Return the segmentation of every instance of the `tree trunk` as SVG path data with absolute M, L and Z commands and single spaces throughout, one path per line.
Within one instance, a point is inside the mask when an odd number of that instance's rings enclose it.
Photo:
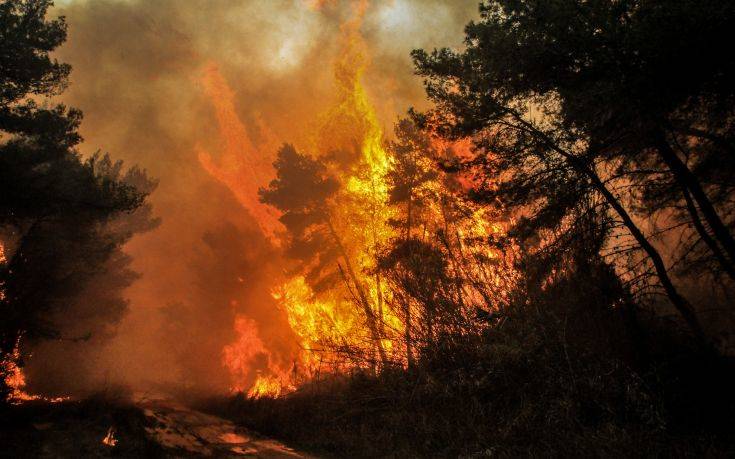
M 691 305 L 677 290 L 668 274 L 666 267 L 659 252 L 648 240 L 632 219 L 621 203 L 610 191 L 595 172 L 584 166 L 582 171 L 590 178 L 594 187 L 605 199 L 622 220 L 628 230 L 651 260 L 657 275 L 668 298 L 682 316 L 689 327 L 700 342 L 707 343 L 706 336 L 698 319 Z M 578 163 L 575 168 L 579 167 Z
M 687 208 L 692 218 L 692 222 L 694 226 L 701 238 L 705 243 L 713 254 L 724 271 L 728 274 L 731 279 L 735 280 L 735 269 L 716 242 L 709 234 L 703 224 L 688 189 L 684 188 L 682 190 Z
M 407 210 L 406 233 L 406 240 L 410 239 L 411 235 L 411 231 L 412 205 L 412 198 L 410 190 L 409 193 L 407 205 Z
M 706 347 L 710 347 L 703 329 L 691 305 L 678 291 L 668 274 L 666 267 L 660 254 L 657 250 L 648 240 L 632 219 L 624 207 L 620 202 L 605 185 L 595 171 L 588 167 L 586 163 L 575 155 L 565 150 L 545 134 L 513 111 L 509 109 L 508 113 L 512 115 L 519 124 L 518 128 L 529 133 L 539 140 L 545 146 L 563 157 L 574 170 L 590 179 L 592 185 L 601 195 L 622 220 L 628 230 L 651 261 L 661 284 L 667 296 L 701 344 Z M 686 172 L 692 173 L 684 166 Z M 674 154 L 675 158 L 678 162 L 678 157 Z M 664 141 L 665 147 L 669 145 Z M 668 151 L 673 152 L 669 146 Z M 672 159 L 672 164 L 676 163 Z
M 410 304 L 407 298 L 403 298 L 403 306 L 405 319 L 404 336 L 405 344 L 406 348 L 407 362 L 408 368 L 410 369 L 414 368 L 415 364 L 413 356 L 412 342 L 411 329 L 411 315 Z
M 718 215 L 716 210 L 706 194 L 697 178 L 681 160 L 668 143 L 663 133 L 659 131 L 654 134 L 654 142 L 661 158 L 672 173 L 674 177 L 681 186 L 689 190 L 692 196 L 696 202 L 705 220 L 711 229 L 715 237 L 727 254 L 730 260 L 735 260 L 735 240 L 726 226 Z
M 415 365 L 413 354 L 411 338 L 411 309 L 409 300 L 404 296 L 402 299 L 405 319 L 404 330 L 404 338 L 406 347 L 407 361 L 408 368 L 412 369 Z M 407 204 L 406 237 L 407 242 L 411 238 L 412 198 L 412 193 L 410 189 Z

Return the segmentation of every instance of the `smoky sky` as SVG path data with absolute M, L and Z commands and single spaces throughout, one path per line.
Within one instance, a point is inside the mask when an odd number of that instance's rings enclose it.
M 335 89 L 332 70 L 338 48 L 340 25 L 351 17 L 351 2 L 326 1 L 320 9 L 303 0 L 67 0 L 58 2 L 53 13 L 65 16 L 69 25 L 68 41 L 55 56 L 73 66 L 69 89 L 61 97 L 62 102 L 84 111 L 82 155 L 100 150 L 146 169 L 160 184 L 149 200 L 162 223 L 157 229 L 134 238 L 125 248 L 139 277 L 126 292 L 130 310 L 110 340 L 89 350 L 78 344 L 72 352 L 82 353 L 87 363 L 74 377 L 137 386 L 172 383 L 210 385 L 216 390 L 229 385 L 220 363 L 222 346 L 233 340 L 233 314 L 244 314 L 256 321 L 263 343 L 285 362 L 294 351 L 295 341 L 282 314 L 269 294 L 286 263 L 260 232 L 256 223 L 228 188 L 206 173 L 197 157 L 197 150 L 204 147 L 215 159 L 223 144 L 212 104 L 202 87 L 202 74 L 208 66 L 216 65 L 234 93 L 236 113 L 256 139 L 260 122 L 281 142 L 306 145 L 317 118 L 334 102 Z M 361 30 L 369 52 L 369 65 L 362 80 L 388 137 L 394 122 L 411 106 L 426 107 L 421 81 L 413 73 L 409 52 L 413 49 L 461 45 L 464 25 L 476 16 L 477 0 L 388 0 L 370 2 Z M 261 151 L 256 161 L 271 161 L 276 151 Z

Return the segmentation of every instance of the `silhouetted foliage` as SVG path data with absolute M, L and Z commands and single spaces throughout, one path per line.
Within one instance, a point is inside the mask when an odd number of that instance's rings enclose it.
M 274 164 L 278 177 L 270 183 L 269 187 L 261 190 L 260 195 L 263 202 L 272 205 L 284 213 L 280 219 L 288 231 L 291 239 L 287 251 L 288 255 L 299 260 L 304 264 L 313 266 L 306 275 L 316 285 L 337 281 L 338 277 L 335 260 L 340 254 L 329 225 L 330 214 L 329 210 L 330 200 L 339 188 L 337 182 L 326 175 L 326 168 L 320 161 L 298 153 L 292 145 L 284 145 L 279 151 L 277 160 Z
M 735 20 L 733 5 L 715 1 L 597 1 L 565 0 L 549 2 L 491 0 L 481 3 L 481 20 L 466 27 L 466 49 L 460 52 L 443 49 L 428 53 L 417 49 L 413 54 L 419 74 L 425 76 L 428 95 L 437 105 L 433 112 L 416 118 L 451 136 L 475 136 L 476 158 L 465 165 L 480 175 L 496 178 L 496 185 L 476 192 L 476 199 L 502 202 L 523 215 L 513 233 L 522 239 L 539 235 L 551 241 L 566 232 L 589 213 L 596 213 L 617 238 L 622 229 L 632 241 L 619 243 L 613 254 L 624 255 L 636 293 L 660 291 L 646 280 L 653 271 L 659 286 L 696 334 L 706 340 L 698 315 L 670 275 L 668 253 L 662 254 L 654 242 L 670 231 L 680 231 L 683 244 L 672 258 L 695 262 L 689 269 L 706 268 L 717 277 L 720 272 L 732 273 L 735 252 L 728 218 L 731 160 L 718 173 L 704 166 L 725 155 L 731 115 L 735 54 L 715 52 L 711 44 L 725 42 Z M 646 231 L 639 218 L 674 219 L 653 231 Z M 634 253 L 646 255 L 642 261 Z
M 484 0 L 479 21 L 468 24 L 462 50 L 414 51 L 413 56 L 435 108 L 396 125 L 396 141 L 389 144 L 388 196 L 395 233 L 379 254 L 376 268 L 390 290 L 386 300 L 402 323 L 402 337 L 392 337 L 393 348 L 406 349 L 403 365 L 317 379 L 276 400 L 236 398 L 222 409 L 241 422 L 318 452 L 355 457 L 688 456 L 733 454 L 734 369 L 724 332 L 720 342 L 712 335 L 730 328 L 732 279 L 733 103 L 735 54 L 714 47 L 728 42 L 735 20 L 735 6 L 729 2 L 677 0 Z M 442 157 L 432 140 L 472 140 L 474 149 L 465 156 Z M 714 286 L 716 296 L 730 311 L 713 308 L 705 320 L 704 290 Z M 507 223 L 508 231 L 470 231 L 486 221 Z M 677 309 L 690 331 L 673 319 L 662 295 Z M 482 218 L 484 207 L 497 219 Z
M 526 304 L 518 304 L 504 312 L 498 325 L 476 334 L 438 341 L 431 351 L 421 355 L 413 370 L 389 369 L 376 376 L 362 372 L 315 381 L 280 399 L 248 399 L 240 396 L 215 409 L 253 429 L 291 441 L 294 446 L 329 455 L 357 457 L 613 456 L 672 456 L 727 455 L 733 452 L 732 434 L 734 398 L 728 386 L 735 380 L 733 366 L 708 358 L 691 345 L 691 340 L 660 319 L 648 318 L 640 323 L 650 355 L 644 365 L 636 366 L 638 347 L 632 344 L 618 309 L 621 292 L 612 272 L 602 264 L 588 262 L 558 277 L 552 286 Z
M 39 104 L 39 98 L 57 95 L 66 87 L 70 67 L 50 58 L 48 54 L 66 40 L 66 25 L 63 18 L 48 21 L 45 16 L 52 2 L 45 0 L 14 0 L 0 2 L 0 154 L 0 226 L 6 261 L 0 267 L 0 314 L 4 318 L 0 327 L 0 360 L 4 361 L 20 339 L 61 338 L 54 320 L 60 315 L 76 312 L 83 317 L 96 314 L 105 317 L 99 323 L 113 323 L 119 320 L 125 308 L 125 301 L 118 295 L 130 282 L 134 274 L 127 268 L 129 261 L 119 249 L 134 233 L 150 229 L 158 223 L 151 218 L 150 208 L 143 205 L 144 197 L 156 187 L 142 171 L 135 168 L 123 173 L 122 164 L 97 155 L 84 160 L 75 149 L 81 138 L 77 131 L 81 118 L 81 112 L 58 105 Z M 76 297 L 94 280 L 105 283 L 110 288 L 84 307 L 89 309 L 83 313 L 74 305 Z M 91 328 L 79 336 L 67 337 L 73 339 L 88 338 Z
M 316 292 L 332 289 L 337 285 L 343 285 L 363 315 L 370 334 L 368 338 L 376 349 L 383 363 L 387 360 L 380 339 L 379 323 L 365 287 L 356 273 L 351 256 L 332 220 L 335 197 L 339 188 L 338 181 L 327 174 L 327 170 L 321 159 L 315 159 L 299 153 L 290 145 L 284 145 L 279 152 L 275 165 L 277 176 L 267 188 L 260 190 L 261 202 L 272 205 L 284 213 L 279 219 L 287 229 L 290 237 L 286 254 L 300 261 L 300 268 L 305 268 L 305 277 Z

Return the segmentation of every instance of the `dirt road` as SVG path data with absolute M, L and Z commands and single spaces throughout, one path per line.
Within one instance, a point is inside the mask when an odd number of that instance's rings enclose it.
M 306 458 L 311 456 L 299 453 L 276 441 L 262 437 L 239 427 L 227 420 L 191 409 L 172 400 L 159 399 L 155 400 L 143 400 L 138 401 L 137 405 L 142 409 L 147 420 L 145 429 L 149 437 L 160 445 L 174 457 L 206 457 L 229 458 L 255 457 L 260 458 Z

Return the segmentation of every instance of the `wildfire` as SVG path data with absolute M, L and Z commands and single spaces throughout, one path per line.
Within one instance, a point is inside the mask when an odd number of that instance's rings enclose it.
M 26 383 L 25 376 L 22 370 L 18 365 L 20 358 L 20 336 L 16 340 L 12 353 L 6 355 L 4 360 L 0 362 L 0 374 L 4 374 L 4 381 L 10 392 L 7 397 L 7 400 L 14 404 L 18 404 L 24 401 L 39 399 L 41 397 L 28 394 L 24 390 Z M 0 242 L 0 265 L 7 262 L 4 245 Z M 0 283 L 0 301 L 3 301 L 5 295 L 2 283 Z
M 2 362 L 3 372 L 5 375 L 5 383 L 11 391 L 8 395 L 7 399 L 13 404 L 18 404 L 24 401 L 35 400 L 40 399 L 40 396 L 35 395 L 31 395 L 24 391 L 26 384 L 25 376 L 22 370 L 17 363 L 20 359 L 20 338 L 18 338 L 11 354 L 7 356 L 5 361 Z
M 257 398 L 262 397 L 278 397 L 284 390 L 284 385 L 282 381 L 276 377 L 272 376 L 259 376 L 248 392 L 248 396 Z
M 4 265 L 7 261 L 4 244 L 0 240 L 0 265 Z M 4 300 L 5 298 L 5 293 L 2 282 L 0 282 L 0 301 Z
M 376 266 L 379 255 L 398 234 L 391 221 L 397 212 L 389 203 L 389 186 L 387 177 L 393 161 L 384 146 L 384 134 L 361 79 L 369 63 L 367 48 L 360 31 L 368 1 L 354 2 L 354 16 L 341 27 L 340 52 L 334 64 L 334 73 L 336 100 L 332 108 L 318 117 L 306 152 L 314 159 L 323 159 L 328 174 L 339 183 L 338 192 L 325 205 L 329 230 L 339 253 L 339 268 L 342 278 L 326 288 L 312 285 L 305 274 L 295 274 L 274 290 L 273 295 L 287 316 L 288 322 L 302 349 L 296 360 L 301 375 L 312 376 L 327 371 L 339 371 L 346 365 L 377 368 L 383 365 L 407 365 L 409 351 L 394 344 L 403 339 L 405 324 L 389 289 Z M 276 141 L 255 146 L 234 110 L 233 95 L 215 66 L 209 68 L 203 81 L 206 92 L 213 100 L 225 146 L 217 166 L 206 152 L 200 152 L 200 161 L 207 171 L 228 186 L 258 220 L 265 234 L 284 237 L 279 244 L 285 246 L 287 241 L 280 225 L 273 223 L 278 214 L 257 201 L 257 189 L 271 179 L 274 171 L 260 166 L 273 157 L 261 153 L 257 161 L 254 153 L 267 147 L 270 155 L 276 151 Z M 279 396 L 295 388 L 294 372 L 283 372 L 259 337 L 256 322 L 239 315 L 235 320 L 236 341 L 223 348 L 223 361 L 235 380 L 233 390 L 246 392 L 252 397 Z M 434 213 L 435 221 L 452 222 L 455 226 L 452 243 L 459 245 L 463 257 L 501 258 L 500 252 L 489 248 L 475 249 L 464 241 L 487 238 L 504 231 L 477 207 L 446 209 L 438 198 L 428 211 Z M 504 281 L 497 273 L 475 267 L 455 267 L 455 271 L 462 269 L 470 284 L 500 286 Z M 432 138 L 433 148 L 454 159 L 466 159 L 471 153 L 471 142 L 467 140 L 451 143 Z M 485 293 L 470 285 L 461 292 L 468 304 L 487 304 Z M 454 177 L 455 186 L 447 189 L 468 188 L 474 185 L 469 178 Z M 253 370 L 257 356 L 265 356 L 267 363 L 258 370 Z M 438 182 L 429 185 L 437 196 L 442 185 Z M 374 356 L 364 360 L 351 360 L 351 355 Z M 325 1 L 313 2 L 316 8 Z M 464 216 L 466 223 L 458 223 Z
M 343 183 L 340 199 L 353 204 L 335 207 L 332 219 L 350 257 L 355 260 L 355 282 L 364 292 L 379 323 L 390 322 L 392 316 L 385 305 L 385 293 L 378 277 L 364 274 L 373 267 L 376 251 L 393 235 L 387 223 L 391 213 L 387 205 L 387 188 L 385 176 L 389 166 L 388 156 L 383 147 L 383 134 L 361 81 L 367 62 L 367 51 L 359 31 L 367 5 L 365 0 L 356 4 L 354 18 L 342 26 L 341 52 L 334 66 L 337 95 L 337 101 L 333 108 L 320 117 L 313 144 L 314 154 L 347 149 L 352 145 L 359 144 L 359 152 L 349 162 L 347 170 L 333 172 L 340 175 Z M 266 235 L 274 236 L 282 229 L 276 220 L 278 214 L 258 201 L 258 188 L 265 185 L 273 175 L 271 165 L 276 144 L 268 128 L 260 124 L 262 143 L 255 145 L 235 110 L 233 93 L 215 65 L 209 65 L 201 81 L 206 94 L 214 105 L 224 147 L 217 162 L 201 147 L 198 157 L 204 169 L 230 188 L 244 206 L 253 214 Z M 281 303 L 303 350 L 299 360 L 304 368 L 312 368 L 324 359 L 322 344 L 339 342 L 349 346 L 364 345 L 364 319 L 340 289 L 315 295 L 303 276 L 296 276 L 282 285 L 278 292 Z M 233 376 L 233 391 L 247 391 L 251 396 L 278 395 L 293 386 L 288 375 L 272 362 L 270 354 L 258 336 L 256 323 L 239 315 L 234 321 L 237 340 L 223 349 L 223 362 Z M 252 369 L 257 356 L 267 356 L 267 368 L 252 381 Z M 326 1 L 310 2 L 318 10 Z
M 358 302 L 368 303 L 359 309 L 343 286 L 315 294 L 302 276 L 297 276 L 284 283 L 278 295 L 288 315 L 289 324 L 300 339 L 303 351 L 301 359 L 308 368 L 318 371 L 321 364 L 339 362 L 342 356 L 330 355 L 328 350 L 334 348 L 371 350 L 376 345 L 382 353 L 389 352 L 390 340 L 381 340 L 376 344 L 370 322 L 385 334 L 400 331 L 401 325 L 388 306 L 388 293 L 378 274 L 373 274 L 378 251 L 395 235 L 388 222 L 394 213 L 388 205 L 388 188 L 386 177 L 390 164 L 384 145 L 383 132 L 361 79 L 368 65 L 368 52 L 359 30 L 367 7 L 367 1 L 355 2 L 354 17 L 341 27 L 341 51 L 334 65 L 337 101 L 333 108 L 322 115 L 313 143 L 315 156 L 331 151 L 347 151 L 348 159 L 347 164 L 333 165 L 331 173 L 340 179 L 342 187 L 334 202 L 340 203 L 332 206 L 330 220 L 345 252 L 343 263 L 356 265 L 347 275 L 352 285 L 347 290 L 357 290 Z M 359 146 L 356 154 L 349 152 L 351 145 Z M 364 298 L 360 297 L 360 289 L 364 294 Z
M 274 296 L 277 298 L 286 311 L 290 326 L 299 339 L 303 351 L 301 357 L 302 364 L 308 370 L 317 370 L 323 361 L 329 357 L 325 355 L 326 348 L 324 344 L 342 343 L 346 344 L 350 337 L 359 336 L 360 321 L 355 317 L 352 305 L 347 302 L 341 302 L 336 298 L 318 298 L 302 276 L 296 276 L 285 283 Z

